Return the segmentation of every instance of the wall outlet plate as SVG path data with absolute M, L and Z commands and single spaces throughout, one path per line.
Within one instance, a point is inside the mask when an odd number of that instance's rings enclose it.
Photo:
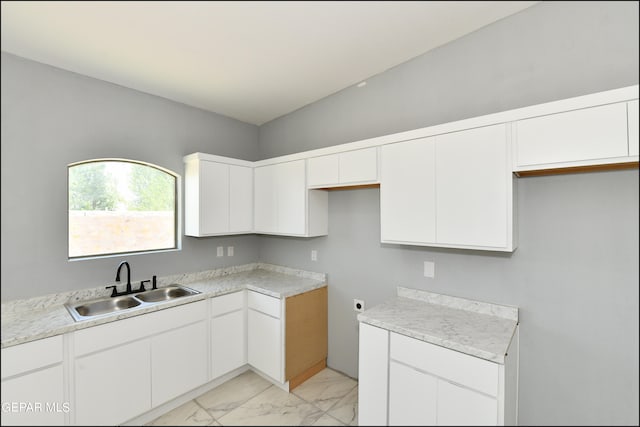
M 364 310 L 364 302 L 363 300 L 355 299 L 353 301 L 353 305 L 354 311 L 359 312 L 363 312 Z
M 230 256 L 234 256 L 234 247 L 232 246 L 228 246 L 227 249 L 227 256 L 232 257 Z
M 317 261 L 317 259 L 318 251 L 316 250 L 311 250 L 311 260 L 313 261 Z
M 224 247 L 222 246 L 218 246 L 217 249 L 217 257 L 223 257 L 224 255 Z

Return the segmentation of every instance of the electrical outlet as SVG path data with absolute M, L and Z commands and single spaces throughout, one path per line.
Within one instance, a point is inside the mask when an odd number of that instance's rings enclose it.
M 234 247 L 232 246 L 228 246 L 227 249 L 227 256 L 231 257 L 234 256 Z
M 424 261 L 424 277 L 433 278 L 434 278 L 435 272 L 435 263 L 431 261 Z
M 217 249 L 217 256 L 219 257 L 223 257 L 224 255 L 224 247 L 222 246 L 218 246 Z
M 317 261 L 317 254 L 318 254 L 317 250 L 312 250 L 311 253 L 311 260 L 313 261 Z
M 353 305 L 354 311 L 361 312 L 365 311 L 364 310 L 364 302 L 363 300 L 355 299 L 353 301 Z

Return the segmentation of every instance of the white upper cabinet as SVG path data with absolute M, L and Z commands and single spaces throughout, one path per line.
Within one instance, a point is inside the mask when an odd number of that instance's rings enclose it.
M 382 166 L 381 177 L 381 240 L 385 242 L 401 242 L 418 244 L 430 242 L 436 243 L 435 170 L 435 138 L 425 138 L 417 140 L 382 146 L 381 159 Z
M 502 124 L 382 146 L 381 193 L 381 236 L 383 242 L 502 251 L 513 251 L 515 247 L 513 236 L 513 181 L 510 161 L 511 157 L 507 125 Z
M 627 103 L 628 125 L 628 137 L 629 139 L 628 144 L 629 156 L 639 156 L 639 101 L 635 100 Z
M 313 157 L 308 160 L 308 187 L 326 187 L 356 185 L 374 183 L 378 181 L 378 172 L 377 149 L 376 147 L 348 151 L 317 157 Z
M 256 167 L 254 171 L 255 205 L 255 231 L 259 233 L 301 236 L 318 236 L 327 234 L 327 206 L 328 197 L 325 191 L 315 190 L 307 191 L 305 160 L 295 160 L 297 161 L 286 162 Z
M 516 169 L 540 169 L 542 164 L 546 168 L 553 168 L 600 163 L 599 159 L 609 159 L 628 156 L 627 129 L 627 103 L 623 102 L 530 118 L 516 122 Z
M 436 212 L 437 224 L 436 229 L 437 243 L 445 245 L 478 247 L 509 251 L 513 250 L 512 233 L 512 177 L 506 125 L 496 125 L 447 134 L 436 137 Z
M 253 228 L 253 172 L 252 163 L 218 156 L 213 156 L 200 153 L 195 153 L 184 158 L 185 164 L 185 235 L 198 237 L 231 234 L 251 233 Z

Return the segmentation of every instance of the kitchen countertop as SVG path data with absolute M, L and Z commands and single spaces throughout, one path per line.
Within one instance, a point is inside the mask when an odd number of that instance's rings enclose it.
M 359 321 L 391 331 L 497 363 L 503 364 L 507 350 L 518 324 L 518 308 L 481 302 L 423 291 L 398 287 L 398 296 L 358 315 Z
M 73 303 L 109 296 L 110 291 L 101 287 L 22 300 L 2 304 L 1 335 L 1 347 L 3 348 L 127 318 L 188 303 L 194 302 L 244 289 L 255 291 L 277 298 L 284 298 L 326 286 L 326 275 L 262 263 L 254 263 L 241 266 L 224 268 L 195 273 L 169 276 L 158 278 L 158 287 L 162 287 L 175 283 L 200 291 L 200 294 L 184 297 L 171 301 L 154 304 L 140 308 L 135 308 L 76 322 L 63 304 L 68 302 Z

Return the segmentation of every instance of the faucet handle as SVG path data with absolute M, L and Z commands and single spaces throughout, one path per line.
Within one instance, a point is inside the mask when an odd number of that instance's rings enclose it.
M 104 288 L 106 289 L 113 288 L 112 292 L 110 297 L 114 297 L 118 296 L 117 287 L 118 286 L 114 285 L 112 286 L 108 286 Z
M 149 280 L 142 280 L 140 283 L 140 288 L 135 292 L 144 292 L 146 290 L 144 284 L 146 282 L 152 282 Z

